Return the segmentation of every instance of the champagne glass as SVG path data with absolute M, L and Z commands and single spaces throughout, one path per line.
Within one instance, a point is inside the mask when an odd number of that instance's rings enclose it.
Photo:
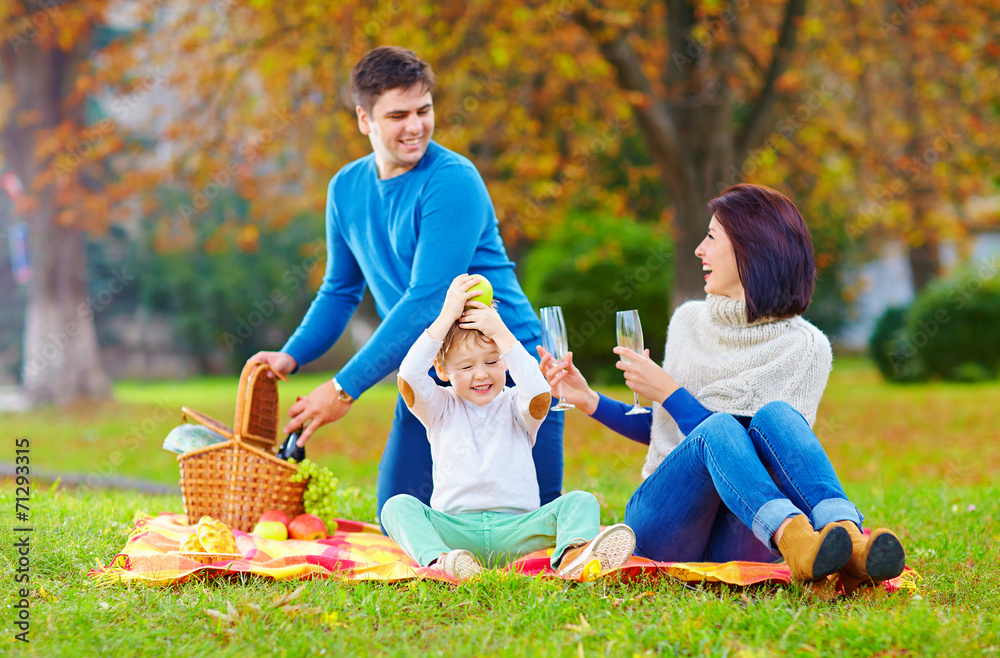
M 541 308 L 542 336 L 543 347 L 557 360 L 561 360 L 568 350 L 567 331 L 560 306 Z M 569 403 L 561 396 L 559 400 L 550 410 L 555 411 L 562 411 L 575 408 L 575 405 Z
M 638 354 L 642 354 L 644 349 L 642 330 L 637 310 L 617 311 L 616 322 L 616 332 L 618 346 L 630 349 Z M 640 406 L 637 393 L 633 390 L 634 400 L 634 406 L 627 411 L 625 415 L 632 415 L 650 413 L 649 409 Z M 629 359 L 622 355 L 621 360 L 629 364 Z

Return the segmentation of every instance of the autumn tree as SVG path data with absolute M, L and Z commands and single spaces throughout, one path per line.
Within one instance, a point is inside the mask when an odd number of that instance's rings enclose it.
M 741 0 L 726 2 L 690 2 L 686 0 L 670 0 L 660 3 L 639 3 L 617 6 L 566 3 L 565 12 L 587 31 L 614 70 L 619 92 L 628 100 L 673 203 L 673 228 L 677 254 L 692 254 L 702 238 L 707 225 L 707 202 L 729 184 L 742 181 L 747 167 L 756 168 L 753 157 L 773 131 L 778 82 L 788 68 L 795 48 L 799 25 L 806 8 L 805 0 L 774 1 L 754 4 Z M 676 260 L 673 297 L 674 305 L 702 294 L 701 272 L 682 257 Z
M 723 187 L 742 178 L 741 169 L 771 133 L 778 84 L 793 51 L 805 0 L 791 0 L 747 8 L 747 3 L 634 3 L 612 9 L 561 2 L 529 3 L 498 12 L 495 3 L 297 3 L 293 6 L 238 2 L 188 6 L 159 29 L 164 45 L 150 48 L 167 66 L 178 50 L 184 54 L 186 75 L 175 76 L 175 91 L 188 112 L 164 135 L 178 146 L 172 178 L 192 191 L 192 201 L 162 218 L 176 236 L 208 200 L 215 176 L 253 202 L 252 217 L 279 223 L 303 211 L 320 213 L 327 179 L 344 163 L 369 151 L 366 141 L 358 136 L 347 86 L 350 68 L 368 48 L 385 43 L 405 44 L 432 62 L 439 76 L 437 140 L 473 158 L 487 179 L 506 238 L 536 237 L 549 226 L 559 226 L 568 208 L 594 206 L 622 213 L 628 190 L 608 189 L 595 175 L 597 159 L 612 157 L 622 148 L 623 136 L 637 125 L 647 142 L 659 179 L 670 190 L 672 224 L 679 254 L 692 253 L 706 227 L 707 202 Z M 270 172 L 250 171 L 240 150 L 275 112 L 290 117 L 266 149 L 283 164 Z M 701 294 L 701 271 L 678 258 L 674 301 Z M 289 188 L 307 191 L 291 198 L 281 191 Z
M 54 162 L 62 149 L 72 152 L 81 139 L 79 131 L 84 125 L 85 97 L 80 79 L 81 68 L 91 53 L 95 29 L 103 3 L 81 1 L 38 3 L 21 2 L 5 3 L 0 11 L 4 37 L 0 47 L 0 123 L 4 166 L 17 174 L 26 187 L 26 196 L 15 210 L 29 226 L 33 272 L 27 307 L 24 343 L 23 383 L 34 403 L 62 402 L 80 396 L 104 397 L 109 391 L 109 382 L 100 362 L 92 308 L 88 307 L 84 234 L 89 225 L 101 222 L 102 204 L 89 205 L 97 182 L 84 167 L 58 174 Z
M 849 149 L 861 171 L 857 175 L 861 202 L 846 229 L 852 241 L 867 235 L 899 238 L 907 246 L 915 290 L 920 291 L 941 272 L 939 253 L 942 241 L 961 242 L 970 229 L 964 208 L 971 196 L 992 191 L 996 159 L 1000 152 L 1000 125 L 998 121 L 1000 70 L 995 30 L 1000 13 L 993 3 L 965 0 L 947 5 L 844 2 L 839 11 L 848 18 L 856 47 L 839 58 L 830 58 L 816 43 L 809 49 L 825 60 L 830 69 L 856 80 L 857 94 L 836 99 L 848 117 L 839 122 L 840 141 Z

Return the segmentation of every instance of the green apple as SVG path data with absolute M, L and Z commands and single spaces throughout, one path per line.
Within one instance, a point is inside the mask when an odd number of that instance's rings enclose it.
M 288 539 L 288 530 L 286 526 L 279 521 L 261 521 L 255 525 L 252 532 L 266 539 L 283 541 Z
M 469 301 L 479 301 L 488 306 L 490 306 L 493 300 L 493 288 L 491 283 L 483 275 L 476 275 L 479 280 L 470 290 L 479 292 L 480 294 L 470 299 Z M 474 308 L 470 306 L 466 306 L 466 309 Z

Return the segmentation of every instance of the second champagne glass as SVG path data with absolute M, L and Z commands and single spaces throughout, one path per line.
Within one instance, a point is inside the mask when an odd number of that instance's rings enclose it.
M 568 342 L 567 333 L 561 307 L 555 306 L 541 308 L 542 336 L 543 347 L 557 360 L 561 360 L 568 350 Z M 575 405 L 568 403 L 564 398 L 560 398 L 556 405 L 551 408 L 552 411 L 562 411 L 575 408 Z
M 642 330 L 637 310 L 617 311 L 616 323 L 617 346 L 627 348 L 638 354 L 642 354 L 644 349 Z M 634 400 L 634 406 L 627 411 L 625 415 L 632 415 L 650 413 L 650 409 L 640 406 L 637 393 L 633 390 Z M 630 360 L 625 357 L 621 356 L 621 360 L 629 364 Z

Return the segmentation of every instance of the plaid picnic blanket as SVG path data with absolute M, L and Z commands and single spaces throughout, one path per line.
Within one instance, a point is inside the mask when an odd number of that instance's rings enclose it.
M 229 559 L 206 565 L 181 555 L 172 555 L 196 529 L 183 514 L 163 513 L 155 517 L 146 515 L 138 519 L 122 551 L 114 557 L 108 566 L 91 570 L 88 575 L 101 585 L 138 582 L 153 586 L 166 586 L 192 579 L 237 574 L 249 574 L 276 579 L 306 580 L 316 578 L 334 578 L 348 582 L 370 580 L 392 582 L 411 579 L 429 579 L 453 582 L 457 580 L 432 568 L 420 567 L 374 524 L 338 519 L 336 532 L 321 541 L 272 541 L 234 529 L 238 552 L 245 556 L 241 559 Z M 604 573 L 599 577 L 627 580 L 668 576 L 681 581 L 751 585 L 761 583 L 790 583 L 787 565 L 746 562 L 710 563 L 680 563 L 658 562 L 633 556 L 625 565 Z M 526 576 L 560 577 L 549 566 L 550 549 L 532 553 L 508 565 L 503 570 Z M 900 577 L 882 584 L 886 593 L 912 585 L 912 572 L 905 571 Z

